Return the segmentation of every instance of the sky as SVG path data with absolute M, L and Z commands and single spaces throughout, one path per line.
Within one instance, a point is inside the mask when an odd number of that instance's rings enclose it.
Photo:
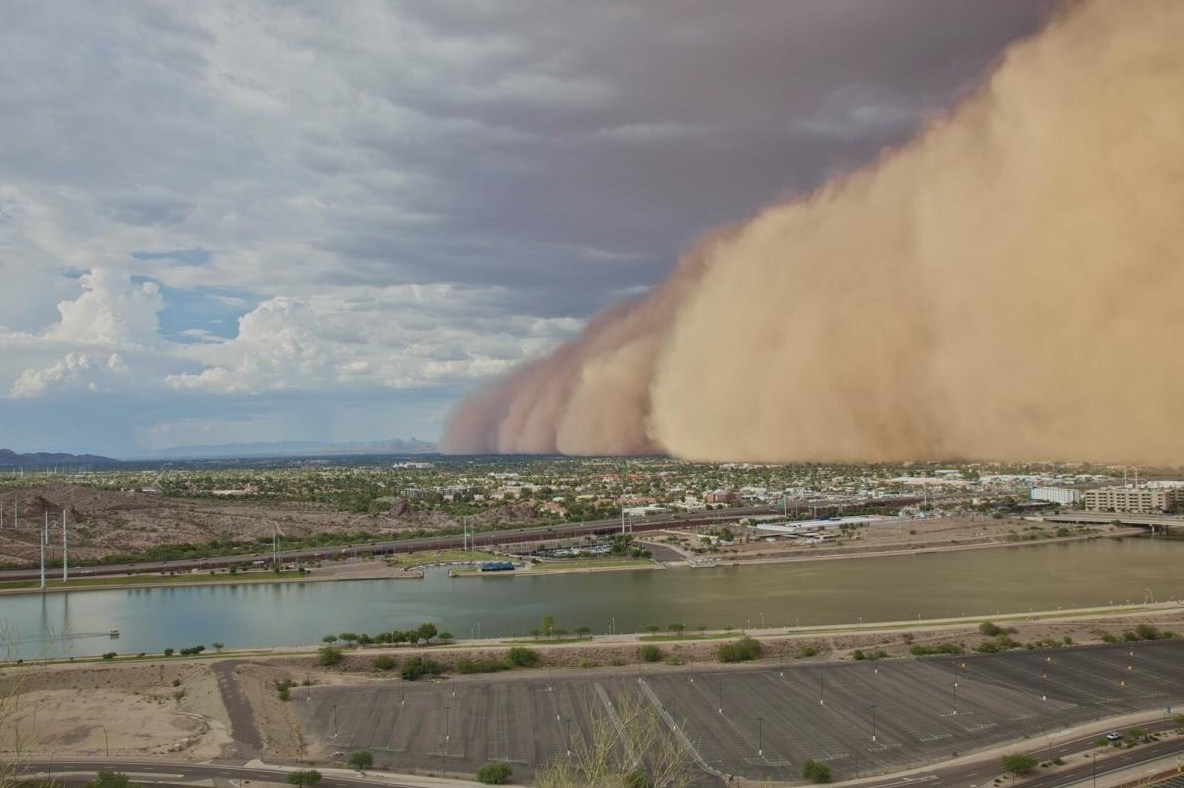
M 435 440 L 460 395 L 569 339 L 601 308 L 648 291 L 700 234 L 867 162 L 965 95 L 1008 43 L 1037 29 L 1050 4 L 1030 0 L 778 0 L 575 3 L 479 0 L 412 2 L 112 2 L 59 5 L 30 0 L 0 0 L 0 448 L 141 456 L 170 446 L 282 440 L 352 441 L 407 437 Z

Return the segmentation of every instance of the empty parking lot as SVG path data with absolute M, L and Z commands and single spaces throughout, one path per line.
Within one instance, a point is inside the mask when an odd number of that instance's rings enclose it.
M 566 753 L 569 741 L 587 731 L 592 716 L 610 708 L 624 692 L 641 692 L 666 723 L 682 730 L 710 771 L 753 778 L 793 778 L 806 757 L 828 762 L 839 780 L 872 771 L 887 771 L 1029 736 L 1034 750 L 1067 724 L 1142 710 L 1175 708 L 1184 693 L 1184 641 L 1159 641 L 1054 650 L 908 660 L 775 666 L 747 669 L 657 668 L 639 675 L 634 671 L 525 672 L 424 684 L 392 681 L 358 687 L 316 687 L 306 702 L 298 695 L 292 700 L 303 726 L 322 755 L 369 748 L 378 766 L 470 773 L 490 758 L 510 761 L 519 775 Z

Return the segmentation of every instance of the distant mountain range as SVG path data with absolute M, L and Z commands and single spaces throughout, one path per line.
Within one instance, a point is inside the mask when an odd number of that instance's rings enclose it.
M 314 441 L 290 441 L 235 443 L 208 445 L 193 445 L 172 447 L 152 452 L 150 456 L 157 458 L 226 458 L 349 455 L 423 454 L 437 451 L 436 443 L 411 438 L 366 442 L 333 443 Z
M 66 453 L 49 453 L 45 452 L 17 453 L 8 449 L 0 449 L 0 467 L 9 468 L 46 468 L 56 466 L 107 466 L 120 464 L 119 460 L 103 456 L 88 454 L 77 455 Z

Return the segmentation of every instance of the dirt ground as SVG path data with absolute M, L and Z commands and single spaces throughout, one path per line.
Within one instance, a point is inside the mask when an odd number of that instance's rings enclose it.
M 51 530 L 49 561 L 60 560 L 60 517 L 64 508 L 70 528 L 70 557 L 78 562 L 168 543 L 202 543 L 218 538 L 242 539 L 270 538 L 276 528 L 288 536 L 297 537 L 315 533 L 355 533 L 363 530 L 376 535 L 394 534 L 401 530 L 456 525 L 441 513 L 418 513 L 396 504 L 382 514 L 351 514 L 321 504 L 234 499 L 176 498 L 141 492 L 104 491 L 75 485 L 57 484 L 5 491 L 5 522 L 0 534 L 0 566 L 30 564 L 38 559 L 38 538 L 47 512 Z M 531 519 L 530 507 L 508 506 L 477 515 L 469 521 L 478 528 L 506 521 Z M 14 494 L 20 514 L 19 528 L 11 528 Z
M 218 685 L 209 664 L 190 662 L 97 666 L 54 665 L 9 672 L 0 679 L 0 707 L 5 712 L 0 720 L 0 757 L 48 755 L 177 755 L 195 759 L 216 758 L 233 741 Z

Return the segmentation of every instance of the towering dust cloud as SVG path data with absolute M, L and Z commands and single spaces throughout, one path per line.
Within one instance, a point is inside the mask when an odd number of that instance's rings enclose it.
M 614 307 L 596 318 L 582 336 L 460 403 L 441 445 L 453 452 L 546 452 L 616 454 L 658 451 L 703 460 L 891 460 L 950 456 L 1174 463 L 1184 460 L 1184 46 L 1184 2 L 1174 0 L 1089 0 L 1071 4 L 1036 37 L 1012 46 L 975 94 L 908 144 L 864 169 L 827 183 L 806 198 L 767 209 L 746 222 L 713 234 L 685 257 L 669 279 L 641 300 Z

